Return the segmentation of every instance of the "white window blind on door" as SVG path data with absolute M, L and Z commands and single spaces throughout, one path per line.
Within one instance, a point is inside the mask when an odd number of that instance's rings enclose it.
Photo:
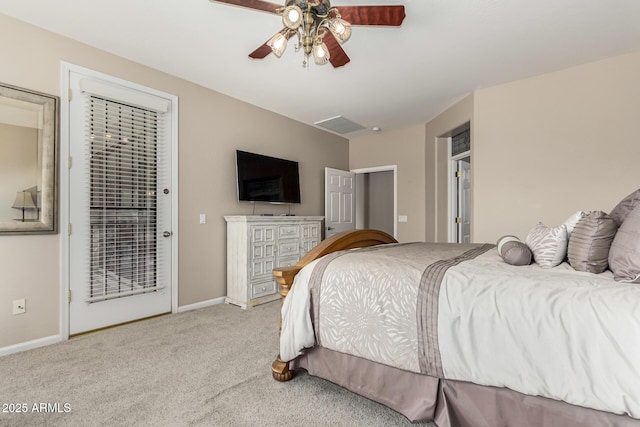
M 85 301 L 90 303 L 139 294 L 158 291 L 163 288 L 160 271 L 164 266 L 157 249 L 159 208 L 157 197 L 159 166 L 159 143 L 164 137 L 165 114 L 155 111 L 113 101 L 90 94 L 87 98 L 88 162 L 88 176 L 90 235 L 89 279 Z

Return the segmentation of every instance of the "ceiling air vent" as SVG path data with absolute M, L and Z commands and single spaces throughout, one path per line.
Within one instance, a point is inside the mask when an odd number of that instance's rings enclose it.
M 365 127 L 341 116 L 337 116 L 335 117 L 319 121 L 314 123 L 316 125 L 340 134 L 344 134 L 352 132 L 359 130 L 365 129 Z

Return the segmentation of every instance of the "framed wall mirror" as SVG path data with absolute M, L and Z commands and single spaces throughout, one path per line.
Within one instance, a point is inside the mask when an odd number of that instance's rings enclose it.
M 59 101 L 58 97 L 0 83 L 0 234 L 48 234 L 57 232 L 57 196 L 58 192 L 57 179 L 58 127 Z

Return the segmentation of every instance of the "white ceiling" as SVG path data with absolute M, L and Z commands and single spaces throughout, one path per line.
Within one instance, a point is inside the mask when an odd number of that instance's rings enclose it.
M 267 109 L 308 124 L 341 115 L 368 128 L 344 136 L 350 137 L 368 133 L 373 126 L 388 130 L 424 123 L 474 90 L 634 51 L 640 51 L 640 0 L 334 0 L 332 5 L 404 4 L 407 16 L 401 28 L 354 26 L 352 37 L 343 47 L 352 62 L 336 70 L 330 65 L 302 68 L 302 52 L 296 53 L 291 44 L 281 59 L 271 55 L 259 62 L 246 56 L 283 27 L 278 15 L 202 0 L 0 0 L 0 12 Z

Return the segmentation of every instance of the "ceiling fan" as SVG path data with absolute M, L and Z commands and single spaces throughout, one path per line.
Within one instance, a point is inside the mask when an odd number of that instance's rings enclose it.
M 303 49 L 304 55 L 303 66 L 308 66 L 308 57 L 313 56 L 315 63 L 320 65 L 330 62 L 335 68 L 340 67 L 348 63 L 350 59 L 340 45 L 347 41 L 351 34 L 351 25 L 400 26 L 405 18 L 404 6 L 400 5 L 342 6 L 332 7 L 329 0 L 286 0 L 284 6 L 261 0 L 210 0 L 211 2 L 224 3 L 272 13 L 282 16 L 284 27 L 266 42 L 248 55 L 254 59 L 262 59 L 273 52 L 278 58 L 282 55 L 291 37 L 297 36 L 296 50 Z

